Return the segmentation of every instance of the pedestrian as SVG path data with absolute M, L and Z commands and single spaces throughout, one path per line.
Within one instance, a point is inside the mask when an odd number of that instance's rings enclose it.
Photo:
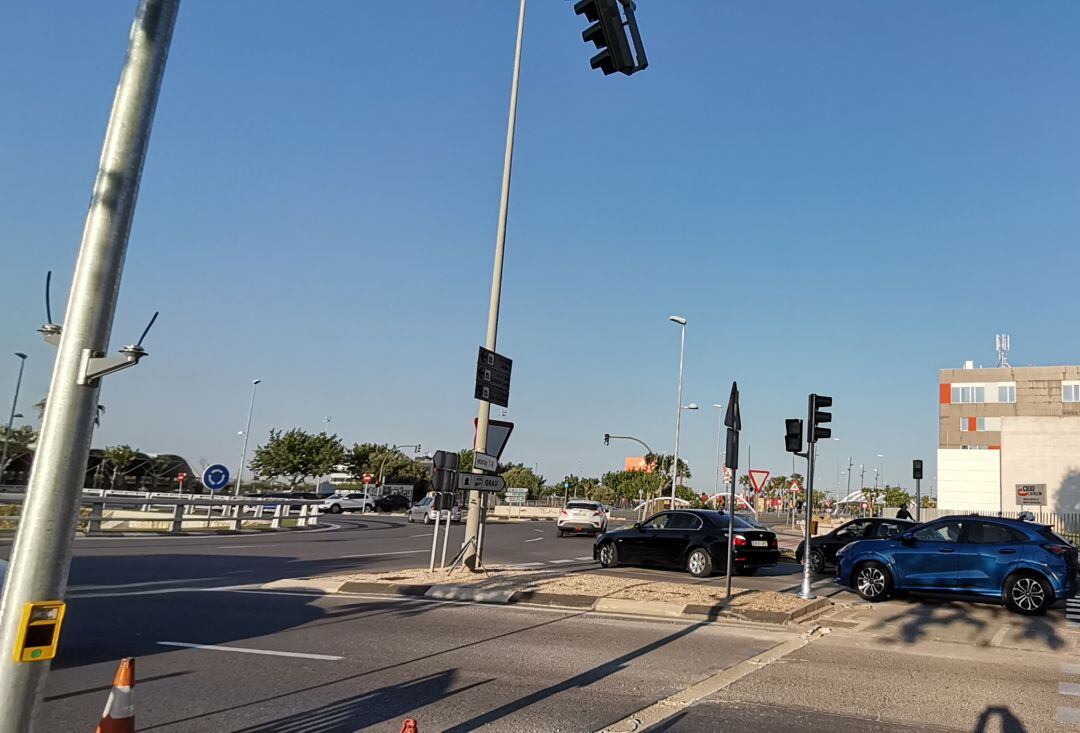
M 899 519 L 912 520 L 913 516 L 908 510 L 908 504 L 902 504 L 896 516 Z

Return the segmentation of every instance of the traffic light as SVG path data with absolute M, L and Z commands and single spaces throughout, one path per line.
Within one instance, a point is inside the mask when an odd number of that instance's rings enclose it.
M 785 441 L 786 451 L 797 454 L 802 451 L 803 441 L 803 421 L 800 419 L 785 419 L 786 432 Z
M 604 444 L 605 446 L 609 446 L 610 442 L 610 434 L 604 434 Z
M 820 439 L 827 439 L 831 437 L 831 428 L 820 426 L 824 423 L 832 422 L 832 414 L 821 409 L 831 407 L 833 398 L 824 395 L 810 394 L 809 398 L 809 425 L 807 433 L 807 439 L 809 443 L 815 443 Z
M 581 35 L 585 42 L 591 42 L 601 51 L 591 58 L 590 66 L 595 69 L 600 69 L 604 75 L 609 75 L 617 71 L 628 75 L 639 69 L 633 57 L 619 8 L 619 0 L 580 0 L 574 6 L 575 14 L 584 15 L 591 24 Z M 632 10 L 627 11 L 632 14 Z
M 914 459 L 913 462 L 913 479 L 919 480 L 923 478 L 923 461 L 920 459 Z

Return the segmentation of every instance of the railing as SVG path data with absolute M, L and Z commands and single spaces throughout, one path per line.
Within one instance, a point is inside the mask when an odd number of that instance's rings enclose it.
M 1080 535 L 1080 513 L 1068 513 L 1037 511 L 1040 507 L 1033 507 L 1027 510 L 1000 511 L 994 510 L 957 510 L 930 508 L 922 508 L 921 513 L 921 518 L 923 522 L 948 516 L 965 515 L 975 514 L 988 517 L 998 517 L 1016 519 L 1020 518 L 1020 514 L 1026 512 L 1033 515 L 1035 523 L 1050 525 L 1054 531 L 1073 539 Z
M 112 531 L 159 533 L 177 533 L 194 530 L 226 529 L 236 531 L 249 527 L 276 529 L 306 527 L 318 524 L 320 501 L 285 498 L 228 497 L 88 489 L 83 491 L 78 526 L 86 534 L 106 534 Z M 9 491 L 0 494 L 0 507 L 20 507 L 25 499 L 25 492 Z M 0 514 L 0 529 L 14 530 L 20 518 L 18 514 Z

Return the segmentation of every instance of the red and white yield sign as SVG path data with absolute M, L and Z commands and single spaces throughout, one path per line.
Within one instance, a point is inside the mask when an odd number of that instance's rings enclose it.
M 755 470 L 753 469 L 748 471 L 751 483 L 756 492 L 762 492 L 770 474 L 769 470 Z
M 802 490 L 797 480 L 793 479 L 788 490 L 792 493 L 797 493 Z

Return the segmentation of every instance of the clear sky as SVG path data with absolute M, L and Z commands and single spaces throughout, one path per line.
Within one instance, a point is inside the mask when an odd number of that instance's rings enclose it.
M 1077 363 L 1077 241 L 1080 229 L 1080 4 L 1061 2 L 745 2 L 640 0 L 638 14 L 652 66 L 633 78 L 592 72 L 571 1 L 532 0 L 528 9 L 499 351 L 515 359 L 510 416 L 518 425 L 505 458 L 538 465 L 548 478 L 618 469 L 634 445 L 602 446 L 603 432 L 638 435 L 658 451 L 672 450 L 678 353 L 677 313 L 688 318 L 685 398 L 706 408 L 683 419 L 683 448 L 701 487 L 712 486 L 718 403 L 739 380 L 746 447 L 755 467 L 787 472 L 782 419 L 805 414 L 807 392 L 833 395 L 837 441 L 822 447 L 821 474 L 829 486 L 848 457 L 872 467 L 884 453 L 885 479 L 909 478 L 911 457 L 933 459 L 937 441 L 937 370 L 970 360 L 992 366 L 995 332 L 1011 333 L 1013 365 Z M 184 0 L 168 64 L 127 258 L 112 347 L 134 340 L 154 310 L 162 315 L 145 343 L 151 357 L 104 382 L 106 413 L 94 445 L 117 444 L 236 465 L 251 378 L 262 378 L 252 433 L 260 440 L 272 426 L 319 429 L 325 416 L 345 441 L 421 442 L 427 450 L 471 444 L 475 354 L 485 329 L 517 8 L 514 0 L 322 3 Z M 54 351 L 40 341 L 44 271 L 54 269 L 54 308 L 62 312 L 135 1 L 5 3 L 0 9 L 0 268 L 4 293 L 0 347 L 30 354 L 20 409 L 37 423 L 32 404 L 46 393 Z M 0 404 L 8 405 L 18 363 L 0 360 Z

